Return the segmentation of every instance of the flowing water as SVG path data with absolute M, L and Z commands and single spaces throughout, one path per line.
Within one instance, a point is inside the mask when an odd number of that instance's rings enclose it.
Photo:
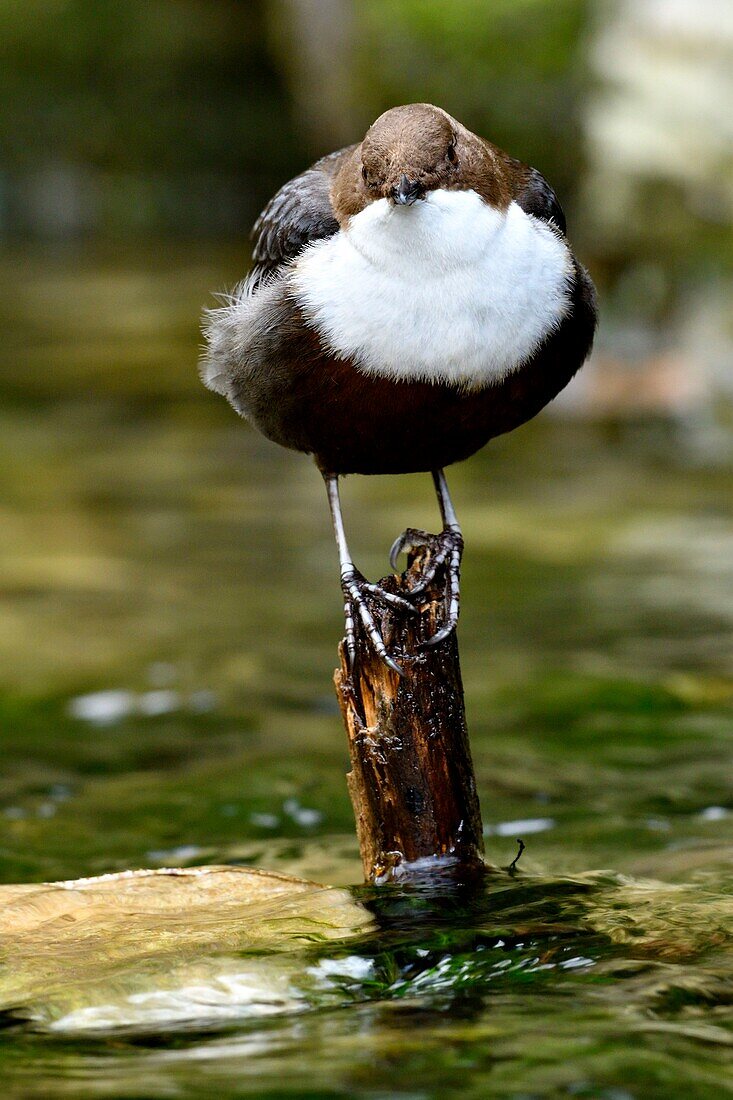
M 336 562 L 323 489 L 312 463 L 258 438 L 196 380 L 197 314 L 211 291 L 239 275 L 237 256 L 170 246 L 148 253 L 7 255 L 0 263 L 9 292 L 0 305 L 0 576 L 4 606 L 0 623 L 0 882 L 27 883 L 98 875 L 126 868 L 228 864 L 283 872 L 335 886 L 342 916 L 325 936 L 305 911 L 266 945 L 228 942 L 227 975 L 236 959 L 251 984 L 216 986 L 220 1011 L 167 1009 L 101 1027 L 57 1027 L 69 1005 L 30 1012 L 9 1004 L 0 1043 L 5 1095 L 139 1097 L 600 1097 L 607 1099 L 731 1096 L 732 980 L 733 455 L 724 415 L 604 423 L 545 415 L 449 473 L 466 540 L 460 637 L 468 717 L 492 873 L 482 883 L 363 888 L 345 782 L 346 746 L 330 682 L 342 626 Z M 349 478 L 344 487 L 345 516 L 358 565 L 372 578 L 386 572 L 386 549 L 404 526 L 436 527 L 429 477 Z M 506 873 L 519 837 L 528 845 L 515 874 Z M 258 916 L 263 928 L 279 927 L 276 908 Z M 222 954 L 198 948 L 197 967 Z

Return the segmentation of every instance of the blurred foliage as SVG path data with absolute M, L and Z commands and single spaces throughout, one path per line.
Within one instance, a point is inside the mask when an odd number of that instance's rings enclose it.
M 360 8 L 366 36 L 364 48 L 378 112 L 396 103 L 423 100 L 436 102 L 474 129 L 527 162 L 541 166 L 565 200 L 575 190 L 582 165 L 582 141 L 579 114 L 588 80 L 584 49 L 589 3 L 585 0 L 490 0 L 455 0 L 450 4 L 409 0 L 389 6 L 388 16 L 382 0 L 367 0 Z
M 648 0 L 637 8 L 621 0 L 609 6 L 598 0 L 212 0 L 6 0 L 0 12 L 0 236 L 72 239 L 179 236 L 245 238 L 259 209 L 278 186 L 317 156 L 358 138 L 381 111 L 400 102 L 431 100 L 547 175 L 566 209 L 573 241 L 599 283 L 612 317 L 645 326 L 663 346 L 662 326 L 674 323 L 682 340 L 709 348 L 729 322 L 726 287 L 733 253 L 728 232 L 733 189 L 730 133 L 717 105 L 729 87 L 725 64 L 733 46 L 723 21 L 717 38 L 710 0 L 696 14 L 677 14 L 670 26 Z M 699 339 L 684 334 L 695 327 L 694 287 L 716 284 L 708 331 Z M 715 351 L 703 351 L 706 372 L 721 374 Z M 711 45 L 709 60 L 699 52 L 700 41 Z
M 108 0 L 103 5 L 77 0 L 7 0 L 0 8 L 0 180 L 5 176 L 5 223 L 8 231 L 44 231 L 54 227 L 44 208 L 69 190 L 68 208 L 58 211 L 58 229 L 191 233 L 248 227 L 257 206 L 280 181 L 329 148 L 308 148 L 309 132 L 302 114 L 327 112 L 321 86 L 309 79 L 308 42 L 287 37 L 287 24 L 300 4 L 227 0 Z M 521 156 L 542 165 L 566 194 L 577 181 L 580 152 L 577 109 L 585 79 L 581 50 L 586 0 L 548 0 L 431 2 L 367 0 L 364 4 L 332 3 L 331 19 L 355 24 L 344 48 L 352 50 L 347 68 L 334 70 L 330 97 L 353 115 L 353 131 L 323 136 L 321 142 L 355 140 L 379 112 L 398 102 L 432 99 Z M 309 82 L 321 100 L 307 105 Z
M 293 164 L 294 138 L 284 106 L 281 81 L 269 57 L 263 24 L 263 3 L 231 0 L 107 0 L 103 3 L 73 0 L 7 0 L 0 8 L 0 140 L 7 177 L 6 216 L 10 229 L 38 229 L 21 189 L 25 181 L 38 188 L 38 173 L 66 169 L 69 187 L 82 189 L 80 226 L 104 230 L 202 231 L 246 223 L 254 213 L 249 192 L 289 173 Z
M 77 0 L 60 3 L 11 1 L 0 7 L 0 76 L 5 107 L 1 119 L 4 152 L 10 164 L 22 164 L 56 156 L 89 163 L 102 169 L 156 168 L 161 171 L 205 164 L 213 155 L 219 167 L 238 166 L 251 155 L 247 144 L 273 120 L 276 104 L 267 104 L 277 85 L 261 45 L 258 4 L 175 2 L 155 0 L 111 0 L 99 5 Z M 240 110 L 246 97 L 248 111 Z

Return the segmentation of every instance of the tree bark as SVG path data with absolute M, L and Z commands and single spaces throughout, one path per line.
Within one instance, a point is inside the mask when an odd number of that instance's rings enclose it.
M 445 570 L 442 566 L 417 605 L 418 614 L 408 616 L 374 599 L 371 608 L 389 651 L 405 670 L 401 678 L 376 656 L 360 624 L 356 624 L 357 655 L 353 670 L 349 671 L 343 641 L 339 648 L 341 666 L 333 677 L 349 742 L 351 768 L 347 781 L 355 815 L 365 880 L 375 883 L 429 873 L 433 869 L 451 870 L 461 874 L 482 869 L 482 825 L 467 732 L 456 632 L 431 649 L 420 649 L 420 644 L 437 632 L 444 619 L 447 603 Z M 435 551 L 434 536 L 417 533 L 429 543 L 410 556 L 408 570 L 399 578 L 392 575 L 379 581 L 381 588 L 407 597 Z

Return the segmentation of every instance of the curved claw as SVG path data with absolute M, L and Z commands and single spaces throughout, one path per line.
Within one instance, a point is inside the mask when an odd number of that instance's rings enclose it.
M 420 643 L 418 647 L 421 650 L 431 648 L 438 645 L 454 631 L 456 627 L 456 621 L 449 620 L 430 638 L 425 641 Z
M 390 656 L 386 652 L 380 655 L 384 663 L 401 678 L 405 676 L 405 672 L 401 665 Z
M 395 539 L 390 549 L 389 556 L 390 567 L 396 572 L 398 567 L 398 558 L 405 548 L 404 541 L 404 532 Z
M 394 571 L 398 571 L 398 559 L 400 554 L 429 544 L 429 540 L 414 530 L 408 528 L 399 535 L 394 541 L 390 550 L 389 557 L 390 565 Z

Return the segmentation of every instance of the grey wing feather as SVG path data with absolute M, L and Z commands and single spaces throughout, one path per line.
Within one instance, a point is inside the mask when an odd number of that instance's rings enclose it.
M 247 279 L 247 292 L 252 293 L 283 265 L 296 257 L 309 242 L 332 236 L 339 228 L 330 200 L 330 189 L 334 177 L 344 160 L 354 150 L 353 145 L 325 157 L 280 188 L 261 213 L 253 228 L 253 266 Z
M 564 235 L 566 231 L 566 222 L 564 213 L 555 193 L 550 185 L 537 169 L 528 167 L 526 176 L 522 189 L 515 199 L 519 206 L 528 213 L 544 221 L 553 222 Z
M 287 298 L 277 291 L 276 277 L 310 242 L 332 236 L 339 228 L 330 200 L 331 185 L 338 169 L 356 146 L 350 146 L 324 158 L 286 184 L 274 195 L 254 225 L 253 265 L 247 278 L 229 295 L 224 296 L 221 307 L 206 311 L 203 325 L 205 341 L 201 363 L 201 377 L 208 387 L 226 396 L 242 415 L 250 415 L 248 392 L 251 380 L 263 361 L 279 310 L 287 309 Z

